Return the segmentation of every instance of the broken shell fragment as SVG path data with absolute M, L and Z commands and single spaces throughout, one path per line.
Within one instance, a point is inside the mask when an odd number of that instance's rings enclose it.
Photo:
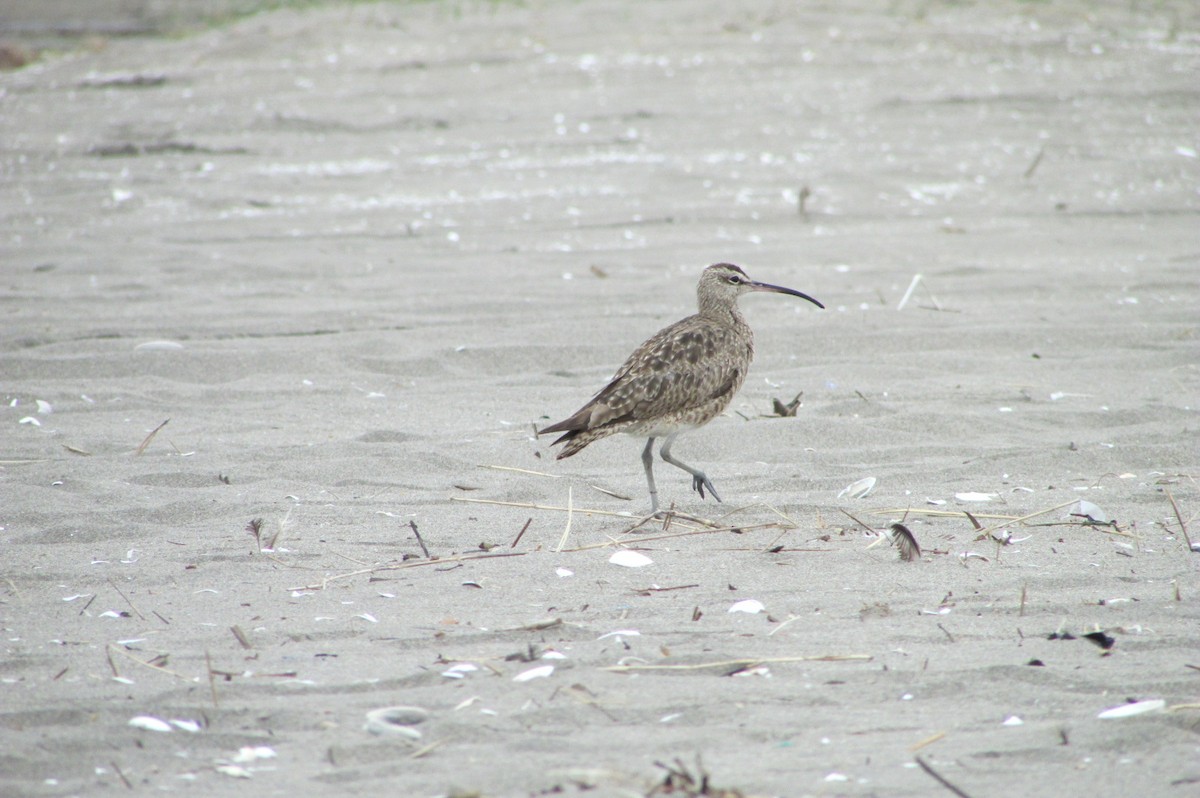
M 754 599 L 746 599 L 734 603 L 728 610 L 729 613 L 740 613 L 756 614 L 766 610 L 763 603 Z
M 1121 705 L 1102 711 L 1096 717 L 1100 719 L 1116 719 L 1129 717 L 1149 712 L 1159 711 L 1165 708 L 1165 699 L 1149 699 Z
M 149 731 L 164 732 L 172 732 L 173 728 L 170 724 L 163 720 L 152 716 L 136 716 L 128 721 L 129 726 Z
M 616 551 L 609 559 L 609 563 L 617 565 L 632 568 L 643 567 L 654 563 L 650 558 L 638 552 L 627 549 Z
M 416 740 L 422 738 L 422 732 L 412 727 L 425 721 L 428 717 L 428 712 L 420 707 L 410 706 L 395 706 L 372 710 L 367 713 L 367 719 L 364 729 L 370 733 L 378 735 L 397 735 Z
M 837 498 L 848 497 L 854 499 L 863 498 L 867 496 L 874 488 L 877 482 L 876 477 L 865 477 L 854 482 L 842 489 L 838 494 Z

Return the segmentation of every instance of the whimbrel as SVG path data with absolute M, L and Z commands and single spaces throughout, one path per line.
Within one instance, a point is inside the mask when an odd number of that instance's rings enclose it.
M 653 448 L 656 438 L 665 437 L 659 453 L 664 461 L 691 474 L 693 488 L 704 498 L 706 490 L 719 502 L 720 498 L 707 474 L 673 457 L 670 450 L 678 434 L 704 425 L 724 411 L 742 385 L 753 357 L 753 333 L 737 307 L 738 296 L 753 291 L 790 294 L 824 308 L 819 301 L 797 290 L 753 281 L 737 265 L 719 263 L 704 269 L 697 290 L 699 312 L 662 329 L 634 351 L 606 386 L 569 418 L 539 430 L 537 434 L 564 432 L 552 445 L 565 444 L 556 459 L 573 456 L 594 441 L 619 433 L 648 437 L 642 458 L 654 514 L 658 514 L 658 497 L 653 471 Z

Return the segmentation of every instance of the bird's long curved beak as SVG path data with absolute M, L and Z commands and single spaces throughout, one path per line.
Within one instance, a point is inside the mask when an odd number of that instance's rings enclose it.
M 763 283 L 756 281 L 751 281 L 746 285 L 751 291 L 770 292 L 785 294 L 795 296 L 807 300 L 822 309 L 826 307 L 818 300 L 802 292 L 789 288 Z

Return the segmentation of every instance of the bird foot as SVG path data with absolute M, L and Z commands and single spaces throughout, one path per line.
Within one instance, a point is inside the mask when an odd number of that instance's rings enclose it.
M 721 502 L 720 498 L 709 478 L 702 472 L 698 472 L 693 475 L 693 489 L 698 492 L 701 498 L 705 498 L 705 487 L 716 501 Z

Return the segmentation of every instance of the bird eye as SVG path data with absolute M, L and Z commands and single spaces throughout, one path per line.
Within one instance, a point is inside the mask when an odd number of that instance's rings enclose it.
M 736 275 L 732 275 L 727 277 L 727 281 L 732 284 L 736 285 L 742 283 L 742 279 Z

